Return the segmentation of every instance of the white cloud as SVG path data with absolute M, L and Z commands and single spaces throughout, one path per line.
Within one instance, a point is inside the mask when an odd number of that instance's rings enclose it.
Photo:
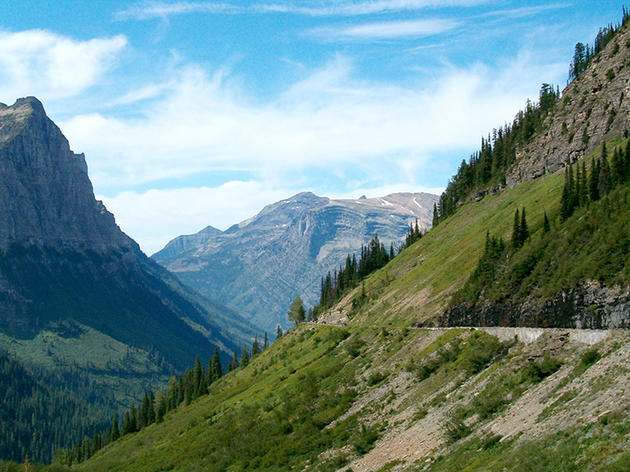
M 310 33 L 323 39 L 330 40 L 372 40 L 406 38 L 413 38 L 429 36 L 446 32 L 455 28 L 459 25 L 458 21 L 446 19 L 421 19 L 419 20 L 393 21 L 369 23 L 358 25 L 335 27 L 325 27 L 312 29 Z
M 116 20 L 133 20 L 164 19 L 171 16 L 197 13 L 216 14 L 252 14 L 281 13 L 310 16 L 351 16 L 421 10 L 431 8 L 466 7 L 488 3 L 488 0 L 374 0 L 372 1 L 350 1 L 304 2 L 300 5 L 290 2 L 262 3 L 245 7 L 231 3 L 209 2 L 145 2 L 116 12 L 114 16 Z
M 351 61 L 340 57 L 291 86 L 279 99 L 258 103 L 249 98 L 246 88 L 232 85 L 224 70 L 210 76 L 199 68 L 189 67 L 179 72 L 176 78 L 167 82 L 160 98 L 142 106 L 142 115 L 131 118 L 119 118 L 102 114 L 79 115 L 63 123 L 62 128 L 75 149 L 87 153 L 91 176 L 99 189 L 130 188 L 136 185 L 219 170 L 228 170 L 279 176 L 298 171 L 306 174 L 333 169 L 369 170 L 372 175 L 391 174 L 393 168 L 403 172 L 402 162 L 413 160 L 419 162 L 436 153 L 460 153 L 477 145 L 480 136 L 513 117 L 516 111 L 523 106 L 525 97 L 536 97 L 539 82 L 548 81 L 564 73 L 564 64 L 538 65 L 532 63 L 532 55 L 522 54 L 500 72 L 479 65 L 466 69 L 451 67 L 422 88 L 388 86 L 363 82 L 354 78 Z
M 195 13 L 222 14 L 228 14 L 242 12 L 241 8 L 235 5 L 225 3 L 203 2 L 176 2 L 172 3 L 156 2 L 146 2 L 139 5 L 133 6 L 127 9 L 116 12 L 114 16 L 116 20 L 144 20 L 158 18 L 167 18 L 171 16 Z
M 244 220 L 259 212 L 264 205 L 286 198 L 297 192 L 285 189 L 272 189 L 262 182 L 248 181 L 231 181 L 217 187 L 184 188 L 157 190 L 151 190 L 142 193 L 127 191 L 112 197 L 97 197 L 103 200 L 107 208 L 114 213 L 117 222 L 126 233 L 137 241 L 148 255 L 154 253 L 162 248 L 171 239 L 182 234 L 192 234 L 209 225 L 224 230 L 233 224 Z
M 107 69 L 111 67 L 120 52 L 127 44 L 126 38 L 121 35 L 109 38 L 94 39 L 86 41 L 77 41 L 43 30 L 31 30 L 15 33 L 0 32 L 0 89 L 3 95 L 0 99 L 30 95 L 36 95 L 43 99 L 57 99 L 75 96 L 97 83 Z

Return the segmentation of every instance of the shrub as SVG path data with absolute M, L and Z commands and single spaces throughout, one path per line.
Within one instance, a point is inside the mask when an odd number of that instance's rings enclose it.
M 601 355 L 598 350 L 593 348 L 586 351 L 582 354 L 580 363 L 582 367 L 587 368 L 596 363 L 601 357 Z
M 538 362 L 533 361 L 529 361 L 524 370 L 524 374 L 528 380 L 535 382 L 539 382 L 550 375 L 556 372 L 561 367 L 562 363 L 557 359 L 551 357 L 546 353 L 542 360 Z
M 351 444 L 354 448 L 358 454 L 363 455 L 371 450 L 375 441 L 378 439 L 378 433 L 375 427 L 373 426 L 366 427 L 365 425 L 362 425 L 359 431 L 355 434 L 351 440 Z
M 464 420 L 466 413 L 465 409 L 460 406 L 453 409 L 446 423 L 446 435 L 449 442 L 455 442 L 468 436 L 472 431 L 470 427 L 465 424 Z

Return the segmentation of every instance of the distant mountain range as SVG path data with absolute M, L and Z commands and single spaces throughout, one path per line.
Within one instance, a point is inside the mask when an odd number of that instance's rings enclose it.
M 420 228 L 428 228 L 431 222 L 433 206 L 439 197 L 425 193 L 398 193 L 379 198 L 369 198 L 334 200 L 305 192 L 267 206 L 259 214 L 223 231 L 209 226 L 196 234 L 183 236 L 174 239 L 152 257 L 177 275 L 187 285 L 245 315 L 256 325 L 267 330 L 275 330 L 276 324 L 287 325 L 286 313 L 293 298 L 298 294 L 310 305 L 317 301 L 321 276 L 342 264 L 347 254 L 358 252 L 375 235 L 388 246 L 392 243 L 399 244 L 408 230 L 410 224 L 417 220 Z

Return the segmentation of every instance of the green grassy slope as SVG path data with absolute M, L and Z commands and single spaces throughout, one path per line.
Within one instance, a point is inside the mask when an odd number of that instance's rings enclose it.
M 626 410 L 618 408 L 630 397 L 617 389 L 629 380 L 630 370 L 619 366 L 630 358 L 630 338 L 622 332 L 596 344 L 597 356 L 587 356 L 588 345 L 568 340 L 562 332 L 545 335 L 532 345 L 517 343 L 508 334 L 503 341 L 486 333 L 467 330 L 347 327 L 303 325 L 279 340 L 244 368 L 229 374 L 213 386 L 210 394 L 167 414 L 163 423 L 153 425 L 110 444 L 86 462 L 73 468 L 85 471 L 202 471 L 273 471 L 306 470 L 319 471 L 352 470 L 421 470 L 425 460 L 430 459 L 430 470 L 460 470 L 464 464 L 471 470 L 503 470 L 527 452 L 544 450 L 544 444 L 554 444 L 554 455 L 546 453 L 547 470 L 624 470 L 608 467 L 614 463 L 628 463 L 628 452 L 615 445 L 630 439 L 630 424 Z M 564 445 L 561 439 L 585 436 L 591 439 L 578 445 Z M 529 421 L 512 421 L 512 416 L 531 409 Z M 591 452 L 599 458 L 595 463 L 582 455 Z M 584 468 L 562 468 L 574 463 Z M 470 459 L 482 450 L 481 458 Z

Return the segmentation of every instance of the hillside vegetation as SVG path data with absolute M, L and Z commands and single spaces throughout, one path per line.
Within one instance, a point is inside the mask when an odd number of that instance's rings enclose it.
M 451 214 L 441 215 L 437 226 L 344 296 L 314 323 L 300 324 L 244 366 L 213 383 L 208 394 L 165 415 L 164 420 L 112 443 L 75 468 L 79 470 L 340 471 L 624 471 L 630 467 L 629 381 L 630 335 L 627 331 L 567 330 L 574 325 L 608 326 L 627 323 L 630 201 L 628 181 L 620 181 L 596 199 L 575 205 L 567 215 L 565 170 L 561 168 L 510 187 L 496 189 L 465 203 L 458 201 Z M 412 324 L 435 325 L 454 321 L 491 325 L 523 323 L 533 326 L 560 326 L 556 329 L 516 328 L 416 328 Z M 563 112 L 554 109 L 530 138 L 527 147 L 543 141 L 545 132 Z M 574 160 L 592 169 L 591 162 L 602 154 L 602 140 Z M 609 150 L 626 145 L 626 139 L 612 130 L 605 138 Z M 514 151 L 515 165 L 528 160 L 520 148 Z M 579 76 L 585 76 L 600 63 L 596 56 Z M 497 265 L 487 256 L 489 246 L 500 256 Z M 527 230 L 514 239 L 511 234 L 526 221 Z M 609 54 L 614 45 L 614 34 L 600 54 Z M 475 306 L 496 307 L 496 311 L 475 310 Z

